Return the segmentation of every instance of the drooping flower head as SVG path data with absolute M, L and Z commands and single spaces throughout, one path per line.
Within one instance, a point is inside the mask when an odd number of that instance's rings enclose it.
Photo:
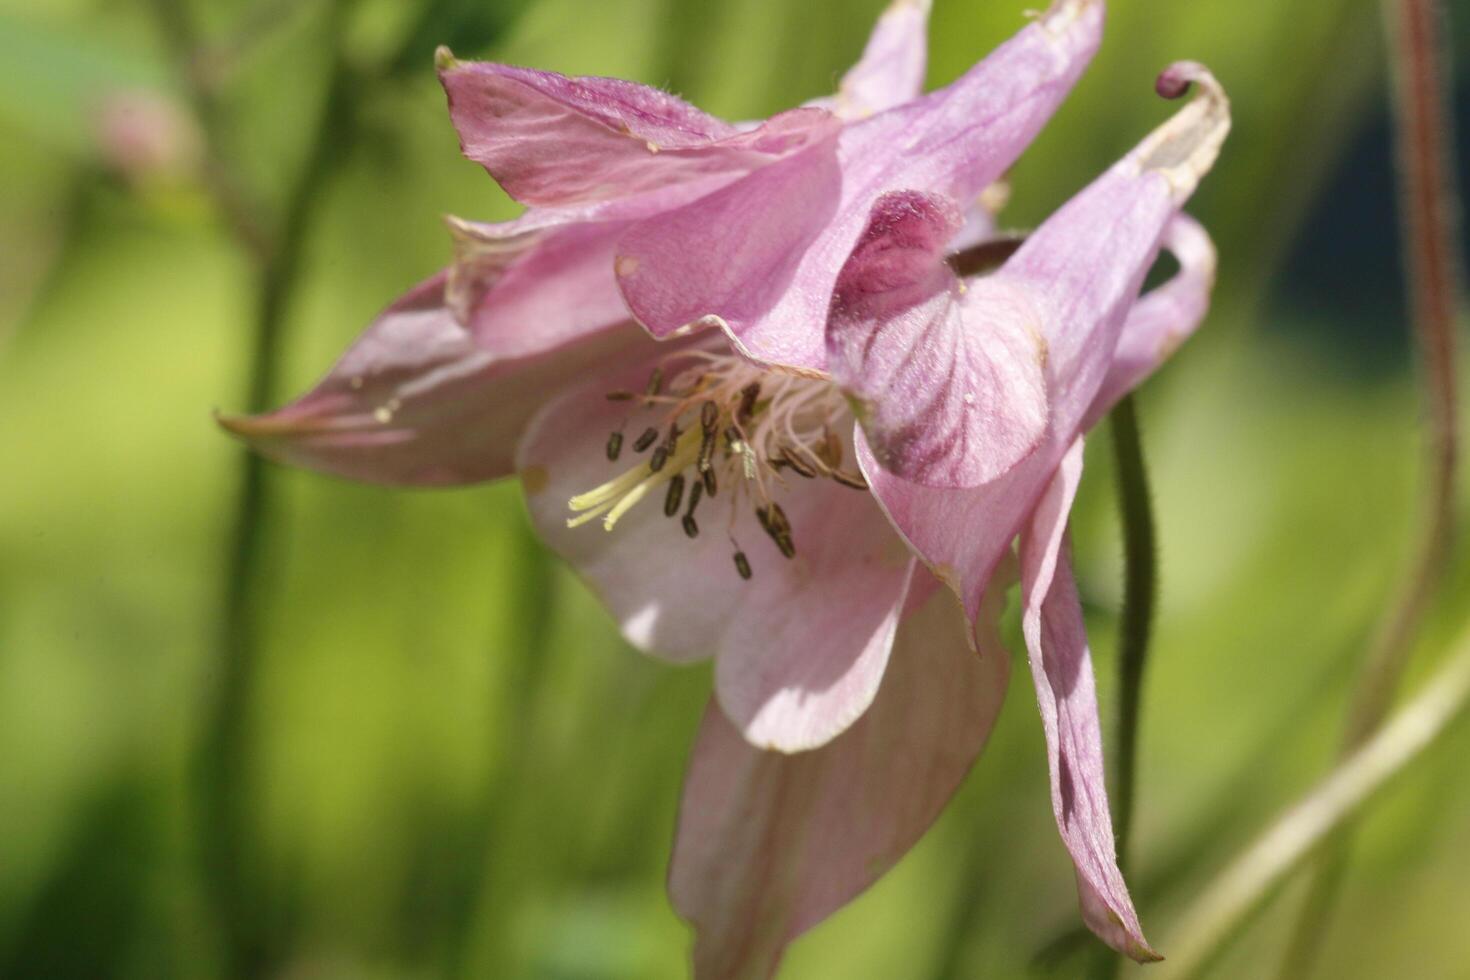
M 669 883 L 676 908 L 696 926 L 695 973 L 711 977 L 768 975 L 786 943 L 869 885 L 924 833 L 982 748 L 1003 698 L 1009 663 L 994 630 L 1018 537 L 1026 635 L 1050 754 L 1056 819 L 1076 866 L 1085 919 L 1109 943 L 1141 960 L 1152 957 L 1114 860 L 1087 646 L 1061 542 L 1087 428 L 1199 323 L 1214 273 L 1209 239 L 1179 209 L 1213 160 L 1229 122 L 1224 95 L 1202 68 L 1179 64 L 1160 79 L 1171 96 L 1196 79 L 1206 92 L 1036 230 L 998 270 L 970 276 L 962 258 L 990 227 L 980 196 L 1007 170 L 1076 80 L 1100 40 L 1101 2 L 1061 0 L 950 86 L 921 96 L 927 4 L 901 0 L 888 11 L 837 95 L 750 126 L 724 123 L 654 88 L 439 57 L 440 71 L 463 148 L 529 210 L 501 225 L 452 220 L 456 262 L 389 308 L 316 388 L 279 412 L 225 423 L 269 455 L 347 476 L 410 486 L 464 483 L 519 472 L 535 526 L 597 592 L 634 645 L 673 662 L 715 658 L 715 693 L 691 761 Z M 1138 291 L 1161 246 L 1174 251 L 1182 271 L 1140 300 Z

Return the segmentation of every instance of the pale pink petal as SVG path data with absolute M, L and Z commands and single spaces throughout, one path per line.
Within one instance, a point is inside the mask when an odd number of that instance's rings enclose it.
M 926 71 L 928 22 L 931 0 L 894 0 L 879 18 L 860 59 L 843 77 L 835 102 L 836 113 L 845 118 L 857 119 L 882 111 L 917 97 L 922 91 Z
M 619 388 L 641 390 L 652 365 L 647 360 L 639 371 L 608 372 L 601 381 L 551 402 L 529 427 L 518 458 L 532 519 L 543 538 L 580 573 L 619 622 L 628 641 L 649 653 L 678 662 L 715 657 L 719 702 L 751 742 L 792 752 L 822 744 L 852 723 L 869 705 L 887 664 L 898 614 L 906 596 L 913 560 L 867 494 L 831 482 L 795 479 L 771 492 L 790 522 L 796 556 L 786 559 L 756 521 L 749 492 L 723 485 L 714 499 L 704 497 L 695 513 L 698 536 L 690 540 L 681 524 L 695 475 L 692 465 L 682 475 L 689 481 L 677 514 L 665 516 L 666 482 L 654 487 L 608 531 L 600 518 L 569 528 L 569 501 L 646 461 L 631 446 L 646 427 L 665 428 L 665 412 L 605 399 L 605 392 Z M 618 428 L 624 433 L 618 461 L 607 459 L 608 436 Z M 737 546 L 747 557 L 753 577 L 742 580 L 733 561 Z
M 973 486 L 994 479 L 1035 450 L 1048 423 L 1042 339 L 1035 313 L 984 278 L 964 287 L 944 259 L 946 247 L 962 224 L 958 209 L 945 198 L 901 191 L 878 199 L 867 228 L 837 281 L 827 327 L 828 371 L 855 401 L 858 416 L 879 463 L 898 476 L 930 486 Z
M 1082 469 L 1082 442 L 1078 440 L 1063 460 L 1021 539 L 1020 552 L 1024 603 L 1023 624 L 1050 761 L 1052 803 L 1060 833 L 1075 865 L 1084 920 L 1097 935 L 1114 948 L 1141 962 L 1160 959 L 1144 938 L 1126 886 L 1118 867 L 1108 802 L 1095 688 L 1080 602 L 1063 546 L 1067 521 Z
M 757 236 L 729 220 L 729 201 L 700 200 L 678 211 L 639 223 L 619 247 L 619 280 L 632 313 L 656 336 L 667 336 L 696 321 L 722 325 L 755 360 L 817 371 L 825 370 L 826 353 L 822 327 L 838 273 L 863 232 L 876 199 L 891 191 L 920 190 L 968 203 L 1004 173 L 1053 112 L 1095 51 L 1101 31 L 1102 5 L 1094 0 L 1062 0 L 951 86 L 843 128 L 837 139 L 837 164 L 841 172 L 840 188 L 821 192 L 822 207 L 833 193 L 841 193 L 836 208 L 815 239 L 804 222 Z M 763 206 L 782 211 L 792 206 L 790 196 L 779 195 Z M 764 194 L 754 189 L 743 196 L 752 208 L 760 205 Z M 747 258 L 732 270 L 727 257 L 738 249 Z M 769 259 L 754 257 L 765 246 Z
M 1165 230 L 1204 174 L 1212 165 L 1229 128 L 1229 105 L 1222 90 L 1205 69 L 1182 62 L 1161 75 L 1161 84 L 1186 78 L 1200 82 L 1203 94 L 1150 135 L 1137 148 L 1072 199 L 1032 234 L 994 277 L 1027 296 L 1038 313 L 1047 344 L 1047 366 L 1054 425 L 1061 433 L 1073 432 L 1082 423 L 1112 365 L 1122 325 L 1159 250 Z
M 316 387 L 284 408 L 255 417 L 221 417 L 221 424 L 270 458 L 352 479 L 403 486 L 457 485 L 493 479 L 511 473 L 515 445 L 529 419 L 544 399 L 580 373 L 616 360 L 646 341 L 646 335 L 631 322 L 605 323 L 600 329 L 567 333 L 545 332 L 543 344 L 523 344 L 518 352 L 503 354 L 476 343 L 445 306 L 444 273 L 412 290 L 381 314 Z
M 1083 424 L 1084 429 L 1092 427 L 1125 395 L 1139 385 L 1190 336 L 1202 321 L 1207 311 L 1215 277 L 1216 257 L 1214 247 L 1205 231 L 1193 218 L 1181 213 L 1172 220 L 1164 233 L 1163 244 L 1178 260 L 1180 269 L 1169 281 L 1143 295 L 1128 313 L 1121 330 L 1112 362 Z
M 897 862 L 931 825 L 983 747 L 999 711 L 1007 682 L 1009 658 L 990 632 L 978 655 L 967 648 L 964 623 L 951 598 L 940 590 L 902 623 L 887 676 L 873 706 L 857 723 L 825 747 L 791 756 L 752 748 L 714 705 L 706 712 L 686 779 L 668 885 L 674 907 L 697 930 L 693 971 L 697 980 L 754 980 L 772 975 L 786 944 L 855 897 Z M 986 617 L 992 623 L 1003 601 L 998 591 Z
M 660 90 L 617 79 L 588 77 L 580 78 L 485 62 L 462 62 L 441 53 L 440 75 L 465 156 L 483 165 L 513 198 L 532 205 L 575 205 L 637 195 L 680 182 L 737 176 L 829 136 L 839 123 L 829 112 L 815 108 L 792 109 L 749 131 L 741 131 Z

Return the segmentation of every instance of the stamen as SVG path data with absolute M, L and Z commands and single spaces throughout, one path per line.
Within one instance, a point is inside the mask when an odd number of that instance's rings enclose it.
M 615 402 L 630 401 L 636 397 L 633 392 L 626 390 L 616 390 L 607 393 L 605 397 L 609 401 Z
M 678 512 L 682 498 L 685 482 L 685 478 L 681 475 L 675 475 L 670 481 L 664 504 L 664 513 L 666 517 L 672 517 Z
M 832 479 L 841 485 L 855 489 L 865 491 L 869 489 L 869 486 L 864 478 L 859 474 L 850 473 L 846 471 L 836 470 L 831 475 Z
M 714 469 L 705 469 L 702 473 L 702 484 L 707 495 L 712 498 L 716 497 L 717 491 L 717 483 Z
M 718 421 L 718 409 L 714 401 L 710 400 L 705 400 L 701 407 L 701 421 L 702 429 L 707 433 L 713 433 Z
M 682 527 L 688 537 L 692 539 L 697 538 L 699 531 L 698 526 L 692 514 L 686 514 L 682 520 Z
M 752 577 L 752 570 L 747 557 L 743 551 L 736 551 L 734 555 L 734 563 L 741 578 L 749 581 Z
M 801 476 L 810 479 L 817 475 L 816 470 L 807 462 L 801 459 L 788 445 L 781 449 L 782 456 L 781 460 Z
M 619 457 L 623 441 L 623 435 L 621 431 L 615 431 L 610 434 L 606 447 L 606 453 L 609 461 L 616 461 Z
M 651 398 L 660 394 L 662 383 L 663 372 L 662 365 L 654 368 L 646 387 L 645 392 L 646 396 Z
M 658 439 L 658 430 L 650 426 L 640 435 L 633 445 L 634 450 L 641 453 L 649 448 Z
M 703 432 L 701 444 L 697 461 L 697 467 L 702 473 L 710 471 L 716 438 L 713 428 L 706 426 Z
M 655 450 L 650 460 L 649 465 L 652 472 L 656 473 L 662 470 L 669 456 L 669 452 L 666 447 L 661 445 L 658 449 Z
M 704 490 L 703 482 L 695 481 L 690 488 L 689 501 L 687 516 L 692 516 L 700 500 Z
M 757 381 L 749 384 L 741 390 L 741 401 L 736 414 L 736 421 L 742 423 L 752 417 L 762 385 Z

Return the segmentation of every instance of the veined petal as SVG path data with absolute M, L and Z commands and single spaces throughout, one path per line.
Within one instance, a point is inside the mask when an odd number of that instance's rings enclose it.
M 440 76 L 465 156 L 482 164 L 512 197 L 531 205 L 576 205 L 651 192 L 675 183 L 717 177 L 732 178 L 829 136 L 839 123 L 830 113 L 813 107 L 783 113 L 745 132 L 657 89 L 617 79 L 569 76 L 485 62 L 462 62 L 440 49 Z
M 1185 107 L 1094 183 L 1077 194 L 1033 233 L 992 279 L 1026 296 L 1040 317 L 1047 345 L 1047 370 L 1054 428 L 1065 435 L 1079 429 L 1111 366 L 1121 330 L 1147 272 L 1157 256 L 1164 232 L 1203 174 L 1211 167 L 1229 127 L 1228 100 L 1211 75 L 1200 66 L 1182 63 L 1161 74 L 1161 90 L 1179 93 L 1178 80 L 1184 76 L 1199 82 L 1204 95 Z
M 514 447 L 529 418 L 548 395 L 591 366 L 614 362 L 645 339 L 642 331 L 629 321 L 605 323 L 596 329 L 565 333 L 545 332 L 542 344 L 523 344 L 517 353 L 501 353 L 474 342 L 446 305 L 443 272 L 414 289 L 383 312 L 314 389 L 279 410 L 255 417 L 221 416 L 221 424 L 270 458 L 352 479 L 402 486 L 447 486 L 490 480 L 511 473 Z
M 843 128 L 835 147 L 841 176 L 839 204 L 816 238 L 805 223 L 761 221 L 777 227 L 754 242 L 744 226 L 727 220 L 728 201 L 701 200 L 673 212 L 638 223 L 619 247 L 619 281 L 632 313 L 656 336 L 667 336 L 695 322 L 719 323 L 754 360 L 817 372 L 827 370 L 823 325 L 839 272 L 865 228 L 874 203 L 887 192 L 911 189 L 969 202 L 1002 175 L 1048 119 L 1097 48 L 1103 10 L 1100 0 L 1058 0 L 1051 9 L 950 86 Z M 792 199 L 754 189 L 743 193 L 749 207 L 790 208 Z M 728 256 L 734 249 L 766 246 L 764 261 L 728 267 Z M 682 285 L 676 295 L 667 285 L 674 281 Z
M 532 518 L 541 536 L 578 571 L 620 623 L 629 643 L 657 656 L 679 662 L 715 657 L 717 696 L 727 714 L 753 744 L 796 752 L 827 742 L 857 719 L 870 704 L 888 661 L 897 620 L 906 595 L 914 561 L 867 495 L 828 481 L 791 480 L 788 487 L 768 484 L 792 528 L 795 555 L 788 560 L 755 521 L 750 491 L 723 485 L 715 497 L 703 497 L 695 514 L 698 537 L 689 538 L 680 518 L 686 493 L 668 517 L 663 506 L 675 468 L 667 465 L 643 492 L 647 498 L 620 515 L 611 531 L 596 522 L 569 528 L 569 501 L 644 463 L 630 445 L 646 427 L 665 432 L 667 412 L 627 402 L 608 402 L 606 392 L 615 389 L 641 390 L 655 359 L 669 348 L 649 342 L 640 369 L 608 373 L 603 380 L 571 392 L 547 406 L 529 428 L 517 458 Z M 610 463 L 605 448 L 613 430 L 625 432 L 619 460 Z M 733 560 L 737 548 L 747 557 L 752 578 L 742 579 Z M 693 485 L 694 468 L 680 471 Z
M 837 281 L 827 326 L 828 370 L 856 402 L 856 411 L 876 458 L 886 469 L 906 479 L 930 486 L 971 486 L 992 480 L 1035 450 L 1047 427 L 1047 400 L 1043 370 L 1045 355 L 1037 316 L 1022 301 L 983 278 L 965 287 L 943 259 L 946 247 L 962 224 L 958 208 L 942 197 L 902 191 L 878 199 L 866 230 Z
M 1163 244 L 1177 259 L 1181 268 L 1169 281 L 1149 291 L 1136 302 L 1124 321 L 1112 362 L 1083 424 L 1084 430 L 1090 428 L 1103 418 L 1121 398 L 1140 384 L 1190 336 L 1202 321 L 1207 310 L 1215 279 L 1216 259 L 1215 249 L 1206 232 L 1193 218 L 1180 212 L 1164 231 Z
M 686 778 L 669 878 L 670 895 L 677 911 L 695 927 L 694 976 L 699 980 L 752 980 L 771 976 L 786 944 L 855 897 L 897 862 L 931 825 L 980 752 L 999 712 L 1008 678 L 1009 659 L 991 631 L 978 656 L 967 648 L 964 623 L 950 597 L 929 586 L 930 598 L 902 623 L 888 673 L 872 707 L 857 723 L 825 747 L 791 756 L 753 749 L 714 705 L 706 712 Z M 994 622 L 1004 601 L 999 589 L 987 607 L 987 622 Z
M 879 18 L 860 59 L 843 77 L 835 101 L 835 111 L 843 118 L 860 119 L 917 97 L 922 91 L 926 71 L 928 22 L 931 4 L 930 0 L 894 0 Z
M 1063 460 L 1021 539 L 1020 551 L 1024 602 L 1023 624 L 1050 761 L 1052 803 L 1060 834 L 1076 868 L 1081 908 L 1087 925 L 1110 946 L 1143 963 L 1160 958 L 1143 937 L 1126 885 L 1118 868 L 1107 794 L 1095 689 L 1080 602 L 1063 546 L 1067 521 L 1082 468 L 1082 442 L 1078 440 Z

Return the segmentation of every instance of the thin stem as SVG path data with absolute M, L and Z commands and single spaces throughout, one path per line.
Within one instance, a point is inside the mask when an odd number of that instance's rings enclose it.
M 1136 762 L 1141 709 L 1141 692 L 1157 594 L 1156 530 L 1151 507 L 1151 499 L 1134 399 L 1131 395 L 1119 402 L 1112 412 L 1112 431 L 1116 462 L 1124 548 L 1124 599 L 1121 613 L 1118 660 L 1119 682 L 1119 726 L 1116 752 L 1115 825 L 1119 868 L 1127 871 L 1136 789 Z
M 1468 629 L 1458 640 L 1448 660 L 1443 663 L 1416 697 L 1241 853 L 1183 915 L 1171 939 L 1162 946 L 1170 956 L 1150 973 L 1158 980 L 1180 980 L 1197 975 L 1208 964 L 1219 947 L 1273 889 L 1315 852 L 1326 839 L 1352 819 L 1375 794 L 1434 743 L 1470 703 L 1470 633 Z
M 1362 745 L 1383 722 L 1412 652 L 1422 621 L 1437 591 L 1451 554 L 1455 533 L 1455 492 L 1458 448 L 1455 325 L 1460 302 L 1457 203 L 1452 181 L 1453 120 L 1447 109 L 1450 75 L 1449 52 L 1443 41 L 1448 16 L 1436 0 L 1383 0 L 1394 83 L 1392 102 L 1399 177 L 1401 229 L 1410 306 L 1417 343 L 1425 409 L 1426 494 L 1417 549 L 1400 594 L 1377 628 L 1357 680 L 1347 716 L 1342 747 L 1344 755 Z M 1307 977 L 1326 935 L 1350 847 L 1350 831 L 1346 831 L 1325 851 L 1284 959 L 1282 978 Z
M 1127 875 L 1137 782 L 1137 752 L 1142 700 L 1142 687 L 1157 595 L 1157 545 L 1150 491 L 1134 397 L 1130 395 L 1121 400 L 1111 413 L 1111 420 L 1124 551 L 1124 595 L 1119 628 L 1118 669 L 1119 682 L 1117 742 L 1115 752 L 1114 825 L 1119 869 Z M 1096 975 L 1103 978 L 1115 976 L 1122 960 L 1110 950 L 1100 954 Z
M 222 570 L 216 676 L 195 763 L 205 884 L 225 946 L 225 975 L 243 977 L 267 974 L 277 950 L 281 929 L 253 905 L 247 848 L 249 815 L 248 712 L 258 675 L 259 609 L 264 582 L 264 546 L 272 499 L 266 470 L 259 455 L 240 453 L 233 518 Z M 208 190 L 255 269 L 256 295 L 244 402 L 249 412 L 261 412 L 275 400 L 285 317 L 299 282 L 300 258 L 312 214 L 347 136 L 352 82 L 334 40 L 342 35 L 346 0 L 332 0 L 326 34 L 331 40 L 329 79 L 322 120 L 302 168 L 288 192 L 278 223 L 262 223 L 257 208 L 228 165 L 226 121 L 214 93 L 214 83 L 200 64 L 201 40 L 184 4 L 175 0 L 154 0 L 157 25 L 172 52 L 205 135 Z

